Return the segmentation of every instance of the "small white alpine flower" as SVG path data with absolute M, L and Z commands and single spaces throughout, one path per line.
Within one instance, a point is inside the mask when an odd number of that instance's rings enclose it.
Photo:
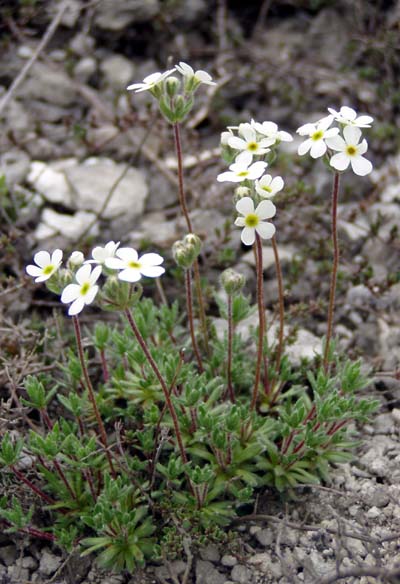
M 236 209 L 243 217 L 238 217 L 235 221 L 235 226 L 244 227 L 241 234 L 241 241 L 246 245 L 252 245 L 256 237 L 256 233 L 263 239 L 269 239 L 273 237 L 276 230 L 273 224 L 264 220 L 274 217 L 276 213 L 276 207 L 270 200 L 261 201 L 255 209 L 253 200 L 249 197 L 245 197 L 236 202 Z
M 107 259 L 106 262 L 106 266 L 111 269 L 121 270 L 118 274 L 118 278 L 123 281 L 132 282 L 136 282 L 140 280 L 142 276 L 153 277 L 160 277 L 166 270 L 160 265 L 164 260 L 159 254 L 153 253 L 147 253 L 139 257 L 137 251 L 132 248 L 119 248 L 116 253 L 116 257 Z
M 347 106 L 342 106 L 339 112 L 338 112 L 332 108 L 328 108 L 328 111 L 333 115 L 335 120 L 341 124 L 353 126 L 361 128 L 370 128 L 373 121 L 372 117 L 367 115 L 357 116 L 357 112 L 353 109 Z
M 266 198 L 273 198 L 276 194 L 278 192 L 282 190 L 284 186 L 284 182 L 281 176 L 277 176 L 273 178 L 270 174 L 265 174 L 260 179 L 255 181 L 255 187 L 256 191 L 261 197 Z
M 241 182 L 245 180 L 253 180 L 257 179 L 261 176 L 268 165 L 265 162 L 259 161 L 252 164 L 252 155 L 249 151 L 244 151 L 236 157 L 235 162 L 229 166 L 229 171 L 220 174 L 216 177 L 218 182 Z
M 99 287 L 96 283 L 101 274 L 102 270 L 101 266 L 97 266 L 93 268 L 88 264 L 85 264 L 79 268 L 75 275 L 76 283 L 72 283 L 66 286 L 61 295 L 61 301 L 65 304 L 71 304 L 68 310 L 68 314 L 71 316 L 77 315 L 83 310 L 84 306 L 92 303 L 98 293 Z
M 153 89 L 156 85 L 162 81 L 174 72 L 175 68 L 162 72 L 157 72 L 153 73 L 144 78 L 143 82 L 139 83 L 135 83 L 128 86 L 126 90 L 134 90 L 136 93 Z
M 239 125 L 239 137 L 233 136 L 227 139 L 227 143 L 231 148 L 242 151 L 246 151 L 253 155 L 263 155 L 271 151 L 268 147 L 273 144 L 275 140 L 274 139 L 266 138 L 258 139 L 255 129 L 248 123 L 243 123 Z
M 326 153 L 327 149 L 325 141 L 326 139 L 336 135 L 339 133 L 339 128 L 329 128 L 333 120 L 333 116 L 329 115 L 320 120 L 316 124 L 309 123 L 302 126 L 297 129 L 297 133 L 303 136 L 309 136 L 298 148 L 298 154 L 303 155 L 310 151 L 311 157 L 315 159 L 322 156 Z
M 31 276 L 35 278 L 35 282 L 38 283 L 48 280 L 60 267 L 62 260 L 63 253 L 61 249 L 57 249 L 51 254 L 46 251 L 39 251 L 34 256 L 34 261 L 36 265 L 31 264 L 26 267 L 26 272 Z
M 367 151 L 368 147 L 367 141 L 364 139 L 360 142 L 362 134 L 361 130 L 357 127 L 353 126 L 345 126 L 343 130 L 343 138 L 340 136 L 335 136 L 327 140 L 328 147 L 339 152 L 331 157 L 330 161 L 330 165 L 337 170 L 342 171 L 348 168 L 350 163 L 354 173 L 360 176 L 364 176 L 370 173 L 373 169 L 371 162 L 362 156 Z
M 190 80 L 195 79 L 199 84 L 202 83 L 209 85 L 217 85 L 212 79 L 210 74 L 203 70 L 198 70 L 195 72 L 191 66 L 186 63 L 181 61 L 175 67 L 178 72 L 182 74 L 185 79 Z
M 266 121 L 262 123 L 256 122 L 253 120 L 251 120 L 251 124 L 258 133 L 265 136 L 271 140 L 271 145 L 279 141 L 283 141 L 288 142 L 293 141 L 293 137 L 288 132 L 284 131 L 278 129 L 278 125 L 275 123 L 270 121 Z
M 104 247 L 100 246 L 95 247 L 92 251 L 92 259 L 85 262 L 86 263 L 91 263 L 95 264 L 104 265 L 107 259 L 115 257 L 116 252 L 121 242 L 115 242 L 112 240 L 107 243 Z

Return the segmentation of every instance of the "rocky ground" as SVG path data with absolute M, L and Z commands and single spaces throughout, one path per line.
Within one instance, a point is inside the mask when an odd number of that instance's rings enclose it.
M 37 249 L 90 249 L 93 241 L 121 240 L 125 245 L 154 246 L 166 253 L 182 231 L 177 196 L 176 170 L 171 132 L 152 106 L 148 95 L 126 93 L 126 85 L 181 59 L 210 72 L 219 84 L 200 93 L 195 113 L 184 129 L 185 168 L 194 228 L 202 236 L 211 280 L 216 278 L 224 224 L 232 218 L 231 186 L 215 182 L 223 166 L 218 152 L 219 134 L 226 126 L 253 119 L 272 120 L 289 132 L 326 114 L 326 108 L 350 105 L 377 120 L 368 135 L 374 172 L 364 179 L 346 173 L 342 182 L 339 226 L 342 252 L 335 328 L 342 347 L 353 357 L 361 356 L 374 372 L 374 382 L 368 391 L 382 402 L 379 414 L 361 430 L 362 443 L 353 464 L 338 466 L 331 485 L 299 489 L 295 501 L 279 499 L 275 492 L 261 494 L 254 515 L 237 523 L 238 542 L 229 549 L 205 548 L 197 558 L 186 558 L 127 577 L 103 573 L 87 559 L 63 557 L 41 543 L 0 535 L 0 582 L 54 584 L 102 583 L 297 584 L 400 582 L 400 380 L 400 214 L 399 51 L 400 3 L 395 1 L 307 0 L 277 0 L 250 3 L 198 0 L 101 0 L 97 1 L 3 0 L 0 4 L 1 25 L 0 88 L 0 173 L 6 176 L 0 187 L 2 226 L 0 244 L 1 386 L 2 408 L 0 431 L 10 426 L 9 398 L 24 376 L 39 366 L 33 349 L 38 338 L 29 316 L 36 312 L 51 325 L 60 306 L 37 289 L 24 275 L 24 267 Z M 290 348 L 295 361 L 317 353 L 326 327 L 324 302 L 328 296 L 330 175 L 321 162 L 313 164 L 296 156 L 297 140 L 279 157 L 275 171 L 285 178 L 286 190 L 280 201 L 276 224 L 286 282 L 286 303 L 291 323 L 300 328 L 298 343 Z M 229 244 L 238 269 L 248 276 L 248 291 L 254 291 L 253 255 L 240 246 L 239 232 L 231 231 Z M 266 304 L 273 311 L 278 295 L 271 249 L 265 248 Z M 192 562 L 189 580 L 185 574 L 186 562 Z M 170 281 L 171 298 L 177 292 Z

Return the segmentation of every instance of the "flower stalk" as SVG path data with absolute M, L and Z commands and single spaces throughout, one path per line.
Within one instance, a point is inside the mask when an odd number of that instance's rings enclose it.
M 275 364 L 276 372 L 279 373 L 280 369 L 281 360 L 283 347 L 284 329 L 284 294 L 283 281 L 282 270 L 279 255 L 278 247 L 276 241 L 275 235 L 271 240 L 274 255 L 278 285 L 279 309 L 279 322 L 278 345 L 276 353 L 276 357 Z
M 331 223 L 332 231 L 333 253 L 333 260 L 331 276 L 329 302 L 328 310 L 327 331 L 323 360 L 323 365 L 325 373 L 328 369 L 329 363 L 329 355 L 330 345 L 333 329 L 333 324 L 335 299 L 337 280 L 337 275 L 339 263 L 339 245 L 337 229 L 337 214 L 339 190 L 339 182 L 340 174 L 336 171 L 334 175 L 332 194 Z
M 194 325 L 193 310 L 192 287 L 192 281 L 190 268 L 185 270 L 185 280 L 186 300 L 188 316 L 189 327 L 193 350 L 196 358 L 200 373 L 204 371 L 204 369 L 199 349 L 196 338 Z
M 257 301 L 259 317 L 258 338 L 258 343 L 256 367 L 255 377 L 252 398 L 250 406 L 250 410 L 254 410 L 256 406 L 258 397 L 259 386 L 261 375 L 261 368 L 263 361 L 265 330 L 264 297 L 263 299 L 263 273 L 262 250 L 261 238 L 257 232 L 255 238 L 256 275 L 257 277 Z

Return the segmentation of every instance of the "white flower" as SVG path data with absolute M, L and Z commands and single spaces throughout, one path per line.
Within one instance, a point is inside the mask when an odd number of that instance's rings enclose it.
M 234 163 L 229 166 L 229 171 L 220 174 L 216 177 L 218 182 L 241 182 L 247 179 L 250 180 L 255 180 L 261 176 L 267 166 L 267 163 L 260 161 L 251 164 L 252 160 L 252 154 L 248 150 L 238 155 Z
M 326 117 L 314 124 L 310 123 L 304 125 L 298 128 L 297 132 L 302 136 L 310 136 L 298 147 L 298 154 L 303 155 L 310 151 L 311 158 L 317 158 L 322 156 L 326 153 L 327 147 L 325 141 L 326 139 L 336 135 L 340 132 L 338 128 L 329 128 L 333 120 L 333 116 L 326 116 Z
M 274 139 L 266 138 L 259 140 L 258 141 L 255 129 L 248 123 L 243 123 L 239 125 L 239 137 L 233 136 L 228 138 L 227 142 L 230 147 L 237 150 L 246 151 L 254 155 L 262 155 L 268 153 L 270 150 L 268 146 L 274 143 Z
M 81 265 L 84 261 L 84 254 L 80 251 L 73 251 L 68 259 L 68 266 L 72 268 L 75 268 Z
M 278 141 L 284 141 L 288 142 L 293 141 L 293 137 L 289 133 L 284 131 L 280 131 L 276 123 L 270 121 L 266 121 L 262 123 L 256 122 L 253 120 L 251 120 L 251 124 L 258 133 L 263 135 L 272 140 L 271 145 Z
M 136 282 L 140 280 L 142 276 L 153 277 L 157 277 L 163 274 L 166 270 L 159 265 L 164 261 L 160 255 L 155 253 L 146 253 L 139 258 L 136 250 L 132 248 L 121 248 L 117 250 L 115 258 L 110 258 L 106 260 L 106 266 L 109 268 L 119 270 L 118 278 L 123 281 L 132 282 Z
M 183 75 L 185 79 L 191 80 L 193 77 L 199 84 L 202 83 L 210 85 L 216 85 L 216 83 L 212 81 L 211 75 L 205 71 L 201 70 L 194 71 L 192 67 L 186 63 L 181 61 L 178 65 L 175 66 L 176 70 Z
M 328 110 L 334 117 L 336 121 L 345 125 L 355 126 L 361 128 L 367 128 L 371 127 L 371 123 L 373 122 L 373 118 L 369 116 L 363 115 L 357 117 L 357 112 L 353 109 L 346 106 L 342 106 L 339 112 L 336 111 L 332 108 L 328 108 Z
M 115 257 L 116 252 L 120 244 L 120 242 L 115 243 L 114 241 L 110 241 L 103 247 L 99 246 L 95 247 L 92 251 L 92 260 L 88 260 L 84 263 L 90 263 L 104 265 L 107 259 Z
M 157 72 L 153 73 L 149 76 L 145 77 L 142 83 L 134 83 L 127 87 L 127 90 L 135 90 L 136 93 L 152 89 L 159 83 L 170 75 L 176 70 L 174 68 L 163 72 L 165 73 Z
M 271 223 L 264 221 L 276 215 L 276 206 L 269 200 L 260 202 L 256 209 L 254 209 L 254 203 L 251 197 L 244 197 L 237 202 L 236 207 L 237 211 L 243 215 L 243 217 L 238 217 L 235 221 L 235 225 L 244 228 L 241 234 L 241 240 L 246 245 L 252 245 L 255 240 L 256 232 L 262 239 L 269 239 L 273 237 L 275 233 L 275 226 Z
M 61 302 L 68 304 L 72 303 L 69 308 L 68 313 L 71 316 L 78 314 L 83 310 L 84 306 L 92 303 L 96 296 L 99 288 L 96 284 L 102 270 L 101 266 L 97 266 L 93 268 L 87 264 L 85 264 L 76 272 L 75 277 L 76 283 L 69 284 L 63 291 L 61 297 Z
M 263 176 L 262 175 L 261 179 L 255 181 L 255 188 L 257 193 L 262 197 L 266 198 L 270 198 L 274 197 L 276 193 L 282 190 L 284 186 L 284 182 L 281 176 L 277 176 L 272 179 L 272 175 L 267 174 Z
M 35 278 L 35 282 L 38 283 L 46 281 L 57 271 L 61 264 L 63 253 L 61 249 L 57 249 L 51 254 L 46 251 L 39 251 L 34 256 L 34 261 L 36 265 L 31 264 L 26 267 L 26 272 L 31 276 Z
M 358 127 L 350 126 L 345 126 L 343 130 L 344 139 L 340 136 L 335 136 L 327 140 L 328 147 L 339 152 L 333 155 L 330 161 L 330 165 L 337 170 L 341 171 L 346 170 L 350 163 L 355 174 L 362 176 L 369 174 L 373 169 L 371 162 L 362 156 L 368 149 L 367 141 L 364 139 L 359 143 L 362 133 Z

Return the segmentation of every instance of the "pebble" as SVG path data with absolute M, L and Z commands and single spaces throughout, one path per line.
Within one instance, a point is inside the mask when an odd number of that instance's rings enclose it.
M 381 515 L 381 511 L 375 505 L 368 510 L 367 515 L 370 519 L 374 519 L 380 516 Z
M 217 563 L 220 561 L 220 557 L 221 557 L 217 546 L 215 545 L 209 545 L 200 550 L 200 557 L 204 560 L 211 561 L 209 562 Z
M 238 582 L 240 584 L 250 584 L 252 580 L 252 574 L 250 570 L 245 566 L 241 564 L 236 564 L 238 565 L 234 566 L 231 572 L 231 577 L 234 582 Z
M 7 566 L 9 566 L 15 562 L 17 557 L 18 553 L 17 549 L 15 545 L 9 545 L 1 547 L 0 548 L 0 560 Z
M 237 559 L 235 556 L 231 555 L 223 555 L 221 559 L 221 564 L 226 567 L 232 567 L 236 565 L 237 563 Z
M 39 569 L 40 573 L 44 576 L 49 576 L 53 574 L 57 570 L 61 563 L 62 559 L 61 557 L 57 556 L 50 552 L 46 549 L 44 549 L 41 555 Z
M 274 537 L 271 529 L 262 529 L 255 534 L 255 537 L 260 544 L 261 545 L 266 547 L 272 545 Z

